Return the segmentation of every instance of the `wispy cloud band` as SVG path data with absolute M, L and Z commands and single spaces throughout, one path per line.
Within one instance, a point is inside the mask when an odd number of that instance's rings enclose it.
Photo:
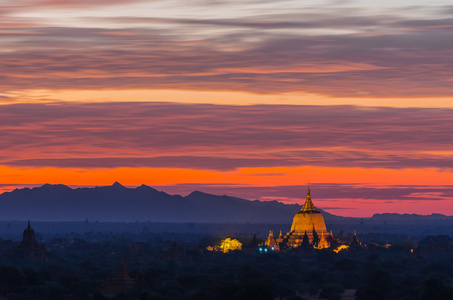
M 52 105 L 36 104 L 16 104 L 0 106 L 0 125 L 2 144 L 0 165 L 19 166 L 72 168 L 76 167 L 87 168 L 152 167 L 220 170 L 224 171 L 245 167 L 305 166 L 324 166 L 398 169 L 409 168 L 453 168 L 452 140 L 453 142 L 453 109 L 392 108 L 363 108 L 351 106 L 289 106 L 277 105 L 233 106 L 155 103 L 125 103 L 67 104 Z
M 153 89 L 184 89 L 245 91 L 261 93 L 304 92 L 324 94 L 333 97 L 365 97 L 451 96 L 453 92 L 452 54 L 453 48 L 451 6 L 439 7 L 437 14 L 427 7 L 411 10 L 419 13 L 408 15 L 402 8 L 390 14 L 368 12 L 358 9 L 312 7 L 308 10 L 302 7 L 284 10 L 264 11 L 233 17 L 201 15 L 186 17 L 166 15 L 158 17 L 159 10 L 149 10 L 151 16 L 123 15 L 116 10 L 117 17 L 108 16 L 90 16 L 85 9 L 89 1 L 39 1 L 31 5 L 24 3 L 0 9 L 0 37 L 2 41 L 0 52 L 0 88 L 5 91 L 26 89 L 100 89 L 114 87 L 120 89 L 142 88 Z M 42 8 L 65 9 L 77 6 L 80 11 L 67 20 L 46 18 Z M 127 4 L 117 0 L 115 4 Z M 21 9 L 30 14 L 21 13 Z

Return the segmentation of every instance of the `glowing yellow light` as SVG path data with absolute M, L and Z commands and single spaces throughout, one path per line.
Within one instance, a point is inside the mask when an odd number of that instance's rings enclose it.
M 342 250 L 347 249 L 350 247 L 346 245 L 340 245 L 339 247 L 333 250 L 336 254 L 337 253 Z
M 226 238 L 226 239 L 221 242 L 220 248 L 223 252 L 224 253 L 235 250 L 241 250 L 242 248 L 242 243 L 235 239 Z

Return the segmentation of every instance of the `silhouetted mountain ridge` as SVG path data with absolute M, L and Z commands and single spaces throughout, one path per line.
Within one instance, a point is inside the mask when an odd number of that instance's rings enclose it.
M 295 214 L 302 208 L 298 204 L 286 204 L 276 201 L 268 201 L 250 200 L 224 195 L 216 195 L 195 191 L 184 197 L 179 195 L 171 195 L 148 186 L 144 185 L 134 188 L 128 188 L 117 182 L 110 186 L 101 186 L 90 188 L 73 188 L 60 184 L 45 184 L 41 187 L 16 189 L 12 191 L 0 194 L 0 220 L 26 220 L 31 219 L 37 221 L 82 221 L 86 219 L 92 220 L 113 222 L 132 221 L 214 223 L 275 223 L 290 224 Z M 453 221 L 453 217 L 436 214 L 427 216 L 404 214 L 376 214 L 371 218 L 349 218 L 332 215 L 318 208 L 322 213 L 327 223 L 356 223 L 366 220 L 367 224 L 390 224 L 432 221 L 448 219 Z
M 25 220 L 29 219 L 45 221 L 75 221 L 84 219 L 103 221 L 142 221 L 165 222 L 234 223 L 290 223 L 294 215 L 301 207 L 297 205 L 286 205 L 276 201 L 262 202 L 257 200 L 253 201 L 225 195 L 221 196 L 195 191 L 184 197 L 177 195 L 171 195 L 148 186 L 142 185 L 136 188 L 128 188 L 116 182 L 110 186 L 100 186 L 92 188 L 77 188 L 73 189 L 64 185 L 45 184 L 41 187 L 17 189 L 0 195 L 0 220 Z
M 387 224 L 396 224 L 422 222 L 428 222 L 449 221 L 453 221 L 453 216 L 449 216 L 437 213 L 435 213 L 428 215 L 408 214 L 386 213 L 381 213 L 379 214 L 374 214 L 370 219 L 370 221 L 381 223 L 385 222 Z

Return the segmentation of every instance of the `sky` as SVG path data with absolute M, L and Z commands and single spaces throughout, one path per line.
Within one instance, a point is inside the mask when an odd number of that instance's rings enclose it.
M 77 187 L 110 185 L 117 181 L 130 188 L 145 184 L 172 194 L 185 195 L 195 190 L 256 200 L 303 204 L 309 181 L 314 205 L 336 215 L 369 217 L 376 213 L 453 214 L 453 6 L 450 1 L 288 0 L 277 1 L 259 0 L 153 0 L 0 0 L 0 192 L 50 183 Z

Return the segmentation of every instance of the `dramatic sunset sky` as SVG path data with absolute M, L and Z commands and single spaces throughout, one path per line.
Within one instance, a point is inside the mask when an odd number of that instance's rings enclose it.
M 0 192 L 50 183 L 62 183 L 72 187 L 110 185 L 116 181 L 131 187 L 145 184 L 166 192 L 185 195 L 194 190 L 261 200 L 274 200 L 303 204 L 307 181 L 311 182 L 313 200 L 316 206 L 337 215 L 366 217 L 385 212 L 453 215 L 453 6 L 451 1 L 393 0 L 303 0 L 274 1 L 262 0 L 178 0 L 160 1 L 98 0 L 0 0 Z

